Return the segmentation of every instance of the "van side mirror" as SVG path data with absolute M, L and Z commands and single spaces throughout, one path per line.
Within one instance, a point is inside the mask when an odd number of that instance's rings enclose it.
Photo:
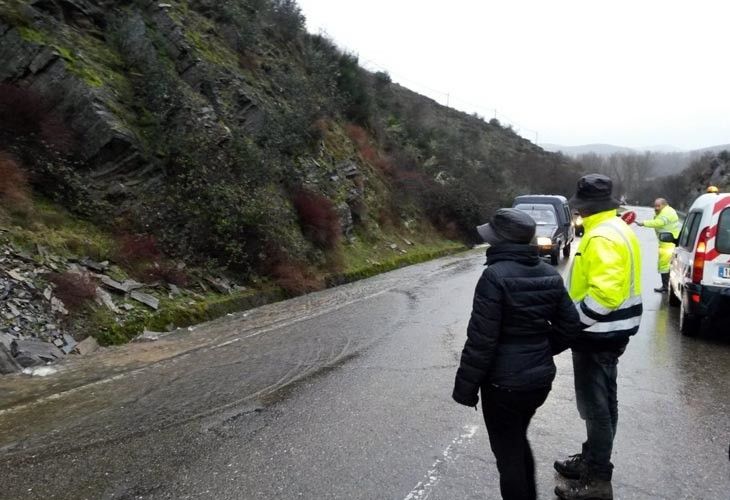
M 676 245 L 678 243 L 678 239 L 674 238 L 673 234 L 669 232 L 661 232 L 663 233 L 659 233 L 658 237 L 659 241 L 667 243 L 672 243 Z

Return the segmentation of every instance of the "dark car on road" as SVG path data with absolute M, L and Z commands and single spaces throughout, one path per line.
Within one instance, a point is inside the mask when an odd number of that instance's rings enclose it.
M 571 245 L 575 237 L 572 215 L 566 197 L 558 195 L 525 195 L 516 197 L 513 203 L 513 207 L 529 214 L 537 223 L 536 242 L 541 255 L 550 257 L 551 264 L 557 265 L 561 251 L 565 258 L 569 258 Z

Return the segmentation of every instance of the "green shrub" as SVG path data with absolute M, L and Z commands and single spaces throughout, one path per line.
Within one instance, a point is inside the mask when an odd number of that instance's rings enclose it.
M 268 17 L 276 26 L 281 36 L 288 40 L 292 40 L 301 34 L 304 30 L 305 19 L 300 9 L 295 0 L 271 0 L 269 6 Z
M 337 85 L 339 90 L 343 96 L 345 103 L 345 116 L 350 120 L 361 125 L 367 126 L 371 122 L 372 104 L 372 99 L 367 84 L 364 71 L 359 65 L 358 57 L 351 54 L 343 53 L 339 59 L 339 72 L 337 80 Z

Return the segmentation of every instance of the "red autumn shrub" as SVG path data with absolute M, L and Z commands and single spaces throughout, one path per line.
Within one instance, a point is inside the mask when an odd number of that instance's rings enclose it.
M 76 141 L 73 133 L 58 115 L 52 111 L 51 107 L 41 95 L 30 89 L 4 83 L 0 83 L 0 125 L 0 132 L 16 136 L 34 137 L 53 149 L 65 153 L 69 153 Z
M 146 234 L 125 234 L 120 237 L 116 254 L 116 260 L 121 263 L 131 266 L 135 266 L 141 263 L 150 263 L 158 261 L 162 255 L 158 247 L 157 241 L 154 236 Z
M 372 145 L 368 144 L 364 144 L 359 147 L 360 154 L 368 163 L 375 164 L 381 158 L 378 152 Z
M 302 188 L 294 196 L 292 201 L 299 217 L 299 221 L 303 232 L 312 242 L 325 249 L 333 249 L 340 240 L 342 231 L 339 217 L 332 202 L 327 198 L 317 193 L 312 192 Z
M 402 225 L 402 220 L 399 214 L 396 202 L 393 200 L 388 204 L 380 208 L 375 217 L 379 226 L 382 228 L 400 228 Z
M 274 281 L 279 286 L 288 294 L 293 296 L 320 290 L 324 288 L 322 280 L 318 278 L 302 264 L 288 261 L 279 261 L 271 267 L 270 274 Z
M 71 311 L 77 310 L 95 298 L 97 285 L 88 273 L 81 273 L 66 272 L 52 274 L 49 279 L 55 286 L 54 295 L 61 300 L 66 308 Z
M 453 221 L 448 219 L 444 216 L 440 216 L 435 222 L 436 229 L 446 238 L 452 240 L 459 240 L 463 239 L 463 233 L 461 232 L 457 223 Z
M 355 144 L 361 157 L 380 171 L 387 175 L 392 175 L 395 167 L 391 158 L 378 150 L 378 149 L 372 142 L 367 131 L 361 127 L 353 124 L 348 124 L 346 127 L 346 132 L 350 138 Z
M 150 282 L 160 281 L 182 287 L 189 285 L 189 277 L 185 271 L 169 263 L 164 262 L 162 263 L 156 263 L 146 268 L 142 273 L 143 280 Z
M 3 205 L 7 205 L 14 208 L 25 207 L 29 202 L 29 187 L 27 175 L 12 157 L 0 152 L 0 199 Z
M 415 170 L 399 170 L 394 173 L 394 177 L 400 189 L 406 192 L 415 193 L 419 193 L 423 191 L 429 182 L 429 180 L 422 172 Z
M 345 130 L 348 136 L 353 142 L 359 146 L 368 142 L 369 138 L 367 131 L 361 127 L 357 125 L 351 124 L 346 124 Z
M 260 62 L 257 56 L 249 51 L 243 51 L 238 54 L 238 62 L 240 67 L 253 72 L 259 69 Z
M 20 135 L 39 133 L 41 123 L 45 120 L 48 114 L 48 110 L 46 105 L 40 95 L 27 89 L 5 83 L 0 83 L 0 115 L 3 119 L 0 123 L 0 127 L 4 130 L 13 132 Z

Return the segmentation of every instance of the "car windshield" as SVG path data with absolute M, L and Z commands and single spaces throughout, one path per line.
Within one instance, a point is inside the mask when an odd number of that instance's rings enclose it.
M 550 205 L 533 205 L 521 204 L 514 207 L 530 215 L 535 221 L 537 225 L 556 225 L 556 217 L 554 208 Z

